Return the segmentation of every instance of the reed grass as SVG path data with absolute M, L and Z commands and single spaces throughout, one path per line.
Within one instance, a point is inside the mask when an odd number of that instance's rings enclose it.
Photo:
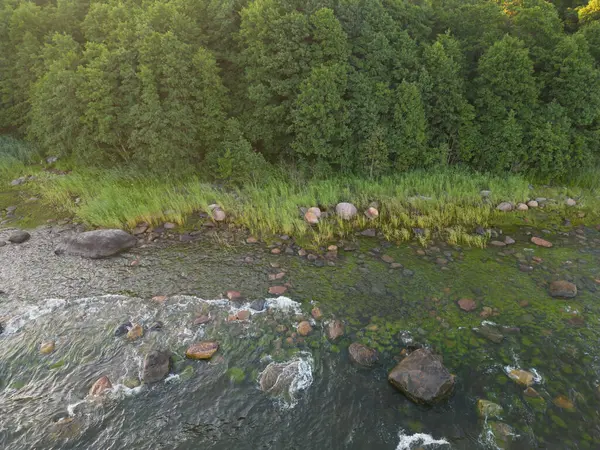
M 50 207 L 61 209 L 89 225 L 130 229 L 142 222 L 156 225 L 167 221 L 185 225 L 194 212 L 209 212 L 209 204 L 217 203 L 226 211 L 229 221 L 246 228 L 255 235 L 287 234 L 320 245 L 339 237 L 345 237 L 361 229 L 376 228 L 389 240 L 399 242 L 415 239 L 425 245 L 433 237 L 439 237 L 454 245 L 484 246 L 489 237 L 472 233 L 475 228 L 517 223 L 524 215 L 499 213 L 494 207 L 501 201 L 522 202 L 539 195 L 559 199 L 569 196 L 576 198 L 581 208 L 594 215 L 600 213 L 600 183 L 597 170 L 586 170 L 571 179 L 568 187 L 538 186 L 533 190 L 525 176 L 511 174 L 493 175 L 455 167 L 425 171 L 420 170 L 373 179 L 356 176 L 338 176 L 326 179 L 312 180 L 303 178 L 301 174 L 278 169 L 268 178 L 236 188 L 222 188 L 205 182 L 197 176 L 176 177 L 142 173 L 128 169 L 77 169 L 67 175 L 58 175 L 42 171 L 40 165 L 34 189 Z M 0 143 L 0 181 L 4 182 L 32 169 L 29 165 L 39 159 L 39 153 L 33 148 L 11 138 L 1 138 Z M 333 213 L 334 206 L 341 201 L 352 202 L 359 210 L 359 217 L 349 222 L 340 220 Z M 301 209 L 316 206 L 330 213 L 329 217 L 313 228 L 304 221 Z M 378 219 L 370 221 L 361 213 L 373 202 L 377 203 L 380 215 Z M 564 202 L 549 204 L 545 211 L 565 212 Z M 488 198 L 481 195 L 482 190 L 492 191 Z

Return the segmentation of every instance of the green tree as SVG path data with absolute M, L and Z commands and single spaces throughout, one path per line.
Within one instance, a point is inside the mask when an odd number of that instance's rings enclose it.
M 461 161 L 466 153 L 461 142 L 466 137 L 465 132 L 470 129 L 470 124 L 473 119 L 473 107 L 466 101 L 464 79 L 461 72 L 460 63 L 454 59 L 460 54 L 456 42 L 450 36 L 444 36 L 432 45 L 425 47 L 423 56 L 424 68 L 420 78 L 429 130 L 429 139 L 428 146 L 433 149 L 438 149 L 437 161 L 455 163 Z
M 393 159 L 396 170 L 402 170 L 429 165 L 435 162 L 435 155 L 430 152 L 427 146 L 427 124 L 423 102 L 420 90 L 416 83 L 411 83 L 404 81 L 394 91 L 394 103 L 392 107 L 393 119 L 389 132 L 389 152 Z
M 502 40 L 495 43 L 480 59 L 478 68 L 476 108 L 483 141 L 475 161 L 479 167 L 491 170 L 519 170 L 525 167 L 527 144 L 524 140 L 531 127 L 538 100 L 538 89 L 533 74 L 533 63 L 522 41 L 506 35 Z

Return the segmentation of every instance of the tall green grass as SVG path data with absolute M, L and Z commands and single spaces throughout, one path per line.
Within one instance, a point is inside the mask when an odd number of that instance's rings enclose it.
M 432 171 L 416 171 L 373 180 L 354 176 L 338 177 L 322 180 L 304 180 L 300 177 L 285 177 L 280 174 L 260 183 L 247 185 L 236 189 L 221 189 L 193 177 L 178 179 L 146 175 L 124 170 L 83 170 L 64 176 L 46 174 L 40 178 L 40 193 L 51 206 L 65 209 L 90 225 L 131 228 L 141 222 L 156 224 L 168 221 L 184 224 L 193 211 L 209 211 L 208 204 L 217 203 L 225 210 L 232 222 L 244 226 L 257 235 L 285 234 L 303 237 L 317 245 L 364 228 L 378 228 L 389 240 L 402 241 L 415 237 L 425 243 L 433 236 L 439 236 L 454 244 L 484 246 L 486 238 L 471 233 L 476 226 L 491 226 L 504 215 L 496 211 L 495 206 L 500 201 L 522 202 L 534 196 L 526 178 L 517 175 L 495 176 L 457 168 Z M 360 211 L 359 216 L 351 222 L 341 221 L 333 214 L 316 226 L 311 228 L 303 219 L 301 207 L 318 206 L 330 212 L 341 201 L 353 202 Z M 371 222 L 361 213 L 373 202 L 379 203 L 380 217 Z M 480 190 L 491 190 L 489 199 L 482 198 Z
M 29 165 L 36 163 L 41 159 L 39 150 L 34 146 L 8 136 L 0 136 L 0 183 L 5 183 L 22 175 L 27 172 Z

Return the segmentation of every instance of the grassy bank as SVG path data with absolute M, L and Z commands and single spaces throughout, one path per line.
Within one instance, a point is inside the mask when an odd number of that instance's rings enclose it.
M 64 176 L 43 170 L 42 166 L 30 166 L 34 152 L 24 147 L 2 158 L 0 180 L 7 189 L 24 190 L 35 193 L 48 206 L 73 216 L 91 226 L 130 228 L 141 222 L 157 225 L 167 221 L 187 227 L 196 212 L 208 212 L 210 204 L 217 203 L 227 212 L 229 222 L 246 228 L 256 235 L 287 234 L 318 244 L 366 228 L 377 228 L 390 240 L 403 241 L 415 238 L 425 243 L 432 237 L 438 237 L 454 244 L 484 246 L 488 237 L 472 233 L 476 227 L 509 226 L 528 224 L 542 227 L 560 223 L 568 217 L 573 223 L 594 222 L 600 209 L 600 190 L 596 172 L 583 173 L 571 180 L 571 187 L 532 186 L 525 177 L 514 175 L 499 176 L 479 173 L 464 169 L 449 168 L 429 171 L 414 171 L 376 179 L 348 176 L 319 180 L 307 180 L 289 173 L 275 173 L 267 180 L 237 188 L 219 188 L 193 176 L 185 178 L 163 177 L 122 170 L 75 170 Z M 331 212 L 336 204 L 342 201 L 352 202 L 359 210 L 358 218 L 349 222 L 341 221 L 333 214 L 314 227 L 308 226 L 299 208 L 317 206 Z M 516 204 L 537 197 L 554 199 L 541 210 L 523 212 L 501 213 L 494 208 L 499 202 L 508 201 Z M 26 173 L 36 173 L 36 180 L 15 188 L 10 187 L 10 179 Z M 380 215 L 378 219 L 370 221 L 361 213 L 373 202 L 378 202 Z M 574 197 L 578 203 L 577 208 L 568 208 L 563 204 L 566 197 Z M 480 190 L 492 191 L 488 198 L 482 197 Z

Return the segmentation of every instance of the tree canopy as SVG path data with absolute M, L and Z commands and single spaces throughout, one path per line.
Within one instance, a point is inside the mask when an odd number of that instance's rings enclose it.
M 219 180 L 234 176 L 244 180 L 243 169 L 256 171 L 269 164 L 290 163 L 315 171 L 359 172 L 370 176 L 422 167 L 461 164 L 488 171 L 534 172 L 547 178 L 562 177 L 600 158 L 600 0 L 306 0 L 0 0 L 0 131 L 32 140 L 48 153 L 64 155 L 85 164 L 119 165 L 135 164 L 158 170 L 206 170 Z

